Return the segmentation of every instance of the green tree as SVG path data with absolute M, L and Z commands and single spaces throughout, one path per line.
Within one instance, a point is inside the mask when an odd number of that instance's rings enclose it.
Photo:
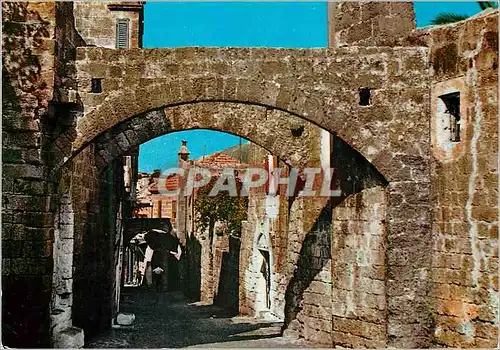
M 431 24 L 436 25 L 446 24 L 451 23 L 457 22 L 468 18 L 470 16 L 466 15 L 458 14 L 450 12 L 444 12 L 438 14 L 432 21 L 431 19 Z M 479 1 L 478 4 L 481 10 L 485 10 L 489 8 L 498 8 L 498 3 L 494 1 Z
M 208 230 L 209 253 L 208 274 L 212 279 L 213 265 L 213 248 L 215 223 L 219 222 L 223 224 L 223 230 L 222 234 L 229 234 L 237 236 L 241 236 L 241 222 L 246 219 L 248 207 L 248 198 L 239 196 L 235 197 L 230 195 L 227 191 L 219 191 L 215 197 L 209 195 L 216 182 L 219 177 L 212 177 L 209 183 L 198 190 L 195 197 L 194 206 L 197 215 L 196 219 L 199 229 L 203 231 Z M 241 182 L 236 177 L 237 193 L 241 194 Z
M 232 196 L 226 191 L 219 191 L 215 197 L 209 195 L 218 178 L 214 176 L 207 185 L 199 189 L 196 195 L 194 205 L 197 216 L 196 220 L 198 225 L 201 230 L 208 230 L 210 238 L 212 240 L 215 223 L 219 222 L 222 224 L 223 234 L 229 234 L 237 236 L 241 236 L 241 222 L 246 219 L 248 201 L 248 197 Z M 236 177 L 237 193 L 239 194 L 241 190 L 241 181 Z
M 439 13 L 432 21 L 431 19 L 431 24 L 436 25 L 446 24 L 451 23 L 457 22 L 468 18 L 470 16 L 453 13 L 449 12 L 451 13 Z
M 482 10 L 485 10 L 489 8 L 498 8 L 498 2 L 494 1 L 479 1 L 478 4 Z

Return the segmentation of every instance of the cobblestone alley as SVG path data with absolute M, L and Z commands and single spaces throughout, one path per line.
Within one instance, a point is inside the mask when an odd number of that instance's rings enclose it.
M 246 317 L 233 317 L 226 311 L 216 306 L 193 304 L 180 293 L 176 292 L 166 293 L 161 301 L 155 292 L 128 289 L 123 296 L 122 311 L 129 313 L 134 313 L 136 317 L 134 324 L 130 328 L 114 329 L 107 333 L 89 340 L 85 347 L 90 348 L 169 348 L 192 347 L 222 347 L 237 348 L 241 347 L 256 348 L 280 348 L 303 347 L 304 344 L 294 340 L 284 338 L 279 334 L 282 323 Z

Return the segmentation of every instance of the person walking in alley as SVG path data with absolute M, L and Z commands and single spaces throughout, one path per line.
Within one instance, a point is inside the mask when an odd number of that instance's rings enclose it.
M 164 282 L 165 270 L 163 266 L 163 256 L 161 250 L 155 250 L 152 257 L 151 264 L 152 273 L 153 285 L 157 294 L 156 305 L 158 302 L 163 300 Z
M 172 265 L 168 260 L 172 260 L 172 256 L 179 260 L 183 250 L 179 247 L 179 241 L 175 234 L 172 233 L 172 227 L 169 220 L 161 225 L 161 229 L 152 229 L 147 232 L 144 238 L 148 245 L 148 248 L 152 250 L 153 252 L 151 259 L 151 276 L 153 286 L 157 294 L 157 303 L 161 300 L 163 300 L 163 295 L 164 293 L 170 285 L 169 274 L 171 275 Z

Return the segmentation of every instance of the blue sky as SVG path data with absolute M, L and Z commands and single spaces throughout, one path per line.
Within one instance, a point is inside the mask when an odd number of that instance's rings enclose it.
M 327 2 L 156 2 L 147 2 L 145 6 L 144 21 L 144 48 L 155 48 L 194 46 L 275 47 L 298 48 L 318 48 L 327 46 Z M 150 141 L 140 146 L 139 170 L 150 172 L 155 169 L 175 166 L 177 161 L 177 153 L 181 139 L 187 140 L 192 159 L 239 144 L 239 138 L 233 135 L 204 130 L 195 130 L 168 134 Z M 477 13 L 480 9 L 476 2 L 416 2 L 414 5 L 418 27 L 429 25 L 431 19 L 441 12 L 452 12 L 470 15 Z
M 175 132 L 153 139 L 146 143 L 140 146 L 139 167 L 139 171 L 151 172 L 155 169 L 159 169 L 164 170 L 168 168 L 177 166 L 177 152 L 181 144 L 181 140 L 186 140 L 188 148 L 190 152 L 190 158 L 193 159 L 219 151 L 239 144 L 240 137 L 230 134 L 217 131 L 205 130 L 190 130 Z M 247 139 L 241 138 L 242 144 L 247 143 Z

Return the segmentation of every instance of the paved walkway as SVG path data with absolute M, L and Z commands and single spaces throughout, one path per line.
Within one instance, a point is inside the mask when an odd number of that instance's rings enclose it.
M 167 293 L 163 296 L 163 300 L 158 300 L 157 295 L 151 292 L 124 293 L 121 310 L 125 312 L 135 313 L 136 318 L 132 329 L 114 329 L 107 333 L 87 341 L 85 347 L 92 348 L 171 348 L 190 347 L 271 348 L 280 348 L 303 347 L 303 346 L 291 340 L 286 339 L 280 336 L 281 323 L 245 317 L 232 317 L 222 309 L 212 305 L 199 305 L 199 303 L 190 303 L 181 293 Z

